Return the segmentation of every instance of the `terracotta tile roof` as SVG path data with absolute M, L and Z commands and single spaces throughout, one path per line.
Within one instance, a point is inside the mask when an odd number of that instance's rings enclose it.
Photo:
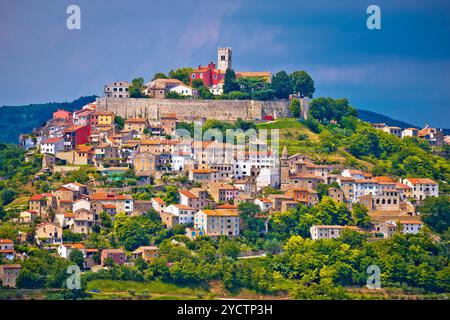
M 400 223 L 403 224 L 423 224 L 423 222 L 419 220 L 400 220 Z
M 223 209 L 234 210 L 238 209 L 238 207 L 234 205 L 228 203 L 224 203 L 224 204 L 218 206 L 215 208 L 221 210 Z
M 45 140 L 40 143 L 42 144 L 51 144 L 56 143 L 60 141 L 64 140 L 63 137 L 57 137 L 53 138 L 50 138 Z
M 146 121 L 146 119 L 142 118 L 130 118 L 126 120 L 125 119 L 125 123 L 145 123 Z
M 187 197 L 188 198 L 193 199 L 197 199 L 198 197 L 190 191 L 188 190 L 180 190 L 179 193 Z
M 411 189 L 411 187 L 403 183 L 397 182 L 396 184 L 396 188 L 399 189 Z
M 94 201 L 99 201 L 118 200 L 131 200 L 132 198 L 131 196 L 127 195 L 116 195 L 115 193 L 97 192 L 90 196 L 90 199 Z
M 201 212 L 202 212 L 208 216 L 230 216 L 239 217 L 239 214 L 236 212 L 232 210 L 229 210 L 225 209 L 223 210 L 201 210 Z
M 43 194 L 38 194 L 34 195 L 30 197 L 30 201 L 39 201 L 45 198 L 45 195 Z
M 378 182 L 395 182 L 391 177 L 385 176 L 376 176 L 371 179 L 374 180 Z
M 161 205 L 165 205 L 165 201 L 158 197 L 155 197 L 151 199 L 154 200 L 156 202 Z
M 195 209 L 189 206 L 181 204 L 174 204 L 173 206 L 181 210 L 195 210 Z
M 438 183 L 433 180 L 429 178 L 406 178 L 406 180 L 407 180 L 413 184 L 432 184 L 437 185 Z
M 84 244 L 80 243 L 65 243 L 62 245 L 73 249 L 85 249 L 85 248 Z
M 265 198 L 257 198 L 257 200 L 258 200 L 265 203 L 271 203 L 273 202 L 269 199 Z
M 75 149 L 77 152 L 88 153 L 92 151 L 92 146 L 82 145 L 77 145 Z
M 75 125 L 70 127 L 66 129 L 65 128 L 65 132 L 69 133 L 75 131 L 76 131 L 84 127 L 85 126 L 77 125 L 79 126 Z
M 9 239 L 0 239 L 0 244 L 13 244 L 13 241 Z

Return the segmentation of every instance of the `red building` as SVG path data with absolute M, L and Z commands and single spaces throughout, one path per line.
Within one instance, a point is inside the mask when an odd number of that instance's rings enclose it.
M 115 264 L 120 265 L 124 264 L 126 261 L 126 256 L 124 250 L 120 249 L 104 249 L 101 253 L 101 265 L 104 266 L 106 261 L 106 259 L 111 258 L 114 262 Z
M 69 122 L 72 122 L 73 118 L 73 114 L 70 112 L 65 110 L 59 109 L 53 113 L 53 119 L 63 119 Z
M 75 149 L 75 146 L 85 144 L 90 141 L 89 140 L 91 132 L 91 127 L 90 125 L 87 125 L 83 126 L 74 126 L 70 127 L 64 131 L 64 149 L 67 151 Z
M 202 79 L 205 86 L 206 87 L 211 87 L 219 84 L 219 82 L 223 81 L 225 76 L 224 72 L 218 69 L 216 69 L 216 67 L 215 63 L 211 62 L 206 66 L 200 66 L 195 70 L 191 72 L 190 77 L 190 82 L 192 85 L 192 81 L 196 79 Z

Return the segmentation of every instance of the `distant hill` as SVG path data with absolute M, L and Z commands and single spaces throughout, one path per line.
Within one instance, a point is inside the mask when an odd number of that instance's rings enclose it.
M 52 117 L 53 112 L 59 108 L 71 111 L 78 109 L 87 104 L 95 101 L 96 96 L 83 96 L 71 102 L 56 103 L 56 102 L 41 104 L 33 104 L 21 106 L 6 106 L 0 107 L 0 118 L 2 121 L 2 127 L 0 131 L 0 142 L 7 143 L 18 143 L 19 134 L 31 132 L 34 128 L 42 126 L 46 121 Z
M 364 110 L 358 109 L 358 117 L 362 120 L 371 123 L 384 123 L 389 126 L 397 126 L 402 128 L 402 129 L 411 127 L 414 128 L 419 128 L 418 126 L 414 125 L 398 120 L 393 119 L 389 117 L 375 112 Z
M 413 125 L 399 120 L 393 119 L 389 117 L 375 112 L 364 110 L 358 109 L 358 117 L 362 120 L 371 123 L 384 123 L 389 126 L 395 126 L 399 127 L 403 129 L 412 127 L 413 128 L 420 128 L 419 126 Z M 450 129 L 443 129 L 445 135 L 450 135 Z

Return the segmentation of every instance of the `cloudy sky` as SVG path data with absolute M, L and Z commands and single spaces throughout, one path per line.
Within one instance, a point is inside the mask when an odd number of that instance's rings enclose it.
M 156 71 L 167 72 L 171 69 L 183 66 L 195 66 L 216 60 L 216 49 L 220 46 L 231 46 L 233 50 L 233 68 L 242 71 L 252 71 L 307 70 L 316 82 L 316 96 L 347 97 L 355 107 L 375 111 L 418 125 L 429 124 L 440 127 L 450 127 L 450 0 L 413 0 L 405 1 L 383 0 L 343 0 L 339 1 L 317 0 L 220 0 L 170 0 L 160 1 L 138 0 L 121 1 L 113 0 L 0 0 L 0 105 L 12 105 L 73 100 L 82 95 L 101 94 L 105 83 L 142 76 L 148 81 Z M 381 7 L 382 30 L 368 30 L 366 26 L 366 9 L 372 3 Z M 81 7 L 81 30 L 67 30 L 66 25 L 66 9 L 71 3 Z

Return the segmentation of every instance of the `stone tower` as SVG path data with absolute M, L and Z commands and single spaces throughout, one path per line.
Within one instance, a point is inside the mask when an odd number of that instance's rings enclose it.
M 225 72 L 227 68 L 233 69 L 232 68 L 232 50 L 229 46 L 224 48 L 218 48 L 218 69 L 224 72 Z
M 287 146 L 285 145 L 282 152 L 280 167 L 280 179 L 281 185 L 285 184 L 289 184 L 289 173 L 290 167 L 289 169 L 288 153 Z

